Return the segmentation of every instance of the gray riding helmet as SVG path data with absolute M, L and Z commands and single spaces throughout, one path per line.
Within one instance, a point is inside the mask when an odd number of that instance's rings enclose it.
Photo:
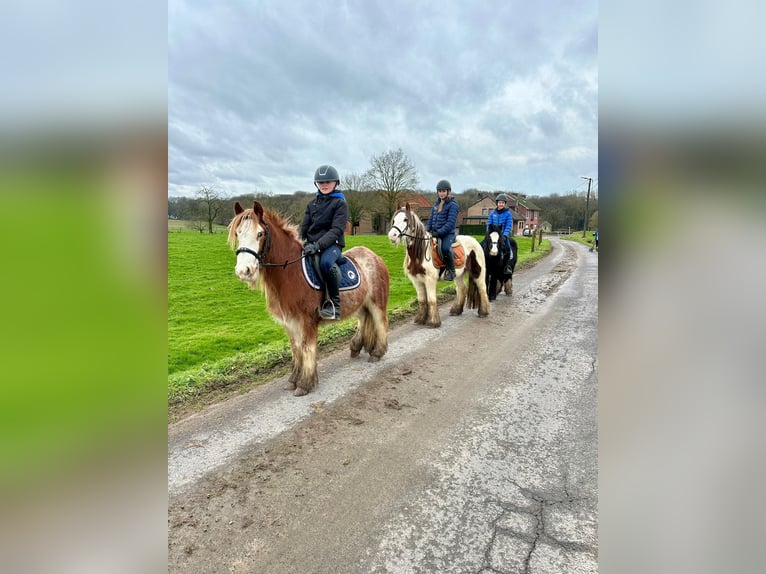
M 322 165 L 317 168 L 315 172 L 314 179 L 315 184 L 319 183 L 335 181 L 339 186 L 340 182 L 339 175 L 337 171 L 333 166 L 329 165 Z

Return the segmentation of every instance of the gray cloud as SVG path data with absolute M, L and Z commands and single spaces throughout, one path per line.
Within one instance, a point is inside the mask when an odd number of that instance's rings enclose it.
M 329 161 L 343 173 L 366 171 L 371 157 L 400 147 L 416 167 L 423 188 L 431 189 L 439 178 L 448 177 L 457 191 L 471 187 L 521 190 L 535 194 L 561 193 L 580 186 L 579 175 L 597 173 L 597 3 L 593 0 L 585 2 L 550 1 L 535 6 L 521 2 L 434 2 L 333 0 L 319 4 L 306 0 L 232 5 L 171 0 L 169 7 L 169 194 L 181 196 L 207 184 L 227 193 L 262 191 L 281 193 L 312 189 L 311 179 L 315 166 Z

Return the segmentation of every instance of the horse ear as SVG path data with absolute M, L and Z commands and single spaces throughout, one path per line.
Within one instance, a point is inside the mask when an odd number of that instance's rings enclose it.
M 261 219 L 263 218 L 263 208 L 261 204 L 259 202 L 255 201 L 253 206 L 253 210 L 256 215 Z
M 234 206 L 234 211 L 236 216 L 244 211 L 242 207 L 239 202 L 236 202 Z
M 406 202 L 406 209 L 407 211 L 411 211 L 411 208 L 409 202 Z

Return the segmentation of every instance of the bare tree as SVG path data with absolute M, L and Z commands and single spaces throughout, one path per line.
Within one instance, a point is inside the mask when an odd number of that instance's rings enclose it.
M 360 174 L 356 172 L 351 172 L 343 177 L 341 187 L 343 190 L 348 209 L 352 235 L 356 235 L 356 230 L 360 223 L 362 216 L 369 211 L 367 204 L 367 200 L 369 197 L 368 191 L 370 190 L 368 178 L 366 174 Z
M 202 213 L 203 216 L 207 222 L 208 231 L 211 235 L 213 232 L 213 222 L 221 209 L 222 205 L 222 198 L 219 192 L 207 187 L 204 187 L 195 192 L 195 197 L 200 201 Z
M 400 148 L 371 158 L 371 167 L 365 175 L 369 180 L 371 188 L 383 199 L 387 213 L 387 220 L 391 219 L 401 197 L 404 193 L 412 193 L 417 188 L 419 180 L 414 166 Z
M 351 231 L 352 235 L 356 235 L 356 229 L 359 227 L 361 218 L 368 210 L 366 204 L 366 200 L 371 195 L 352 189 L 343 190 L 348 210 L 348 216 L 351 223 Z

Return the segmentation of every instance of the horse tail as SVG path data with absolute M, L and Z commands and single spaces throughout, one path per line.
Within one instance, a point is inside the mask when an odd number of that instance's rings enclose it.
M 477 260 L 475 252 L 471 251 L 468 258 L 467 266 L 469 270 L 470 279 L 476 280 L 480 277 L 482 269 L 481 263 Z
M 481 272 L 481 266 L 478 262 L 474 251 L 471 251 L 468 256 L 466 263 L 466 268 L 468 271 L 468 284 L 466 305 L 470 309 L 478 308 L 480 299 L 479 290 L 477 284 L 477 279 Z

